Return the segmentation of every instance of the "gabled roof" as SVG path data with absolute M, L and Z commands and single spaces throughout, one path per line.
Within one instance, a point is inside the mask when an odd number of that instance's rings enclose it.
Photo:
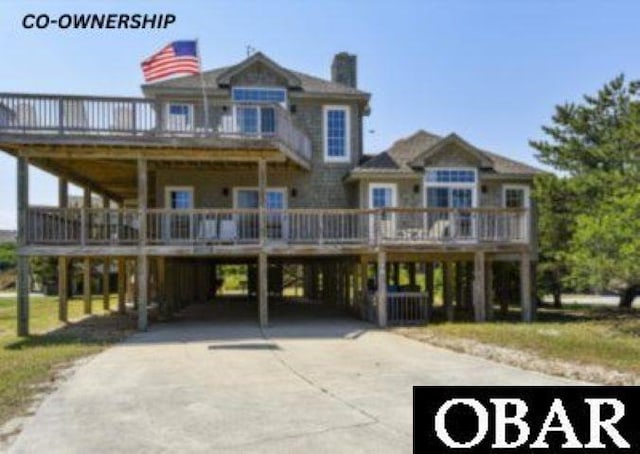
M 452 133 L 437 141 L 423 151 L 416 154 L 408 163 L 409 166 L 414 167 L 423 167 L 426 159 L 446 150 L 446 148 L 452 145 L 456 145 L 469 154 L 477 158 L 481 163 L 481 167 L 492 167 L 492 162 L 484 152 L 463 139 L 455 133 Z
M 262 64 L 286 80 L 289 88 L 300 88 L 301 84 L 300 79 L 292 72 L 282 67 L 260 52 L 256 52 L 238 64 L 228 68 L 220 73 L 217 77 L 218 84 L 228 86 L 231 82 L 231 78 L 236 75 L 255 64 L 261 63 Z
M 260 63 L 266 66 L 286 80 L 289 87 L 299 92 L 312 95 L 354 96 L 361 97 L 366 101 L 370 98 L 370 94 L 352 87 L 289 69 L 281 66 L 262 53 L 258 52 L 234 65 L 203 71 L 202 80 L 200 75 L 190 75 L 143 85 L 142 88 L 146 93 L 150 91 L 175 90 L 201 90 L 203 81 L 206 89 L 210 90 L 228 86 L 232 77 L 255 64 Z
M 425 158 L 442 150 L 447 144 L 456 143 L 478 156 L 487 167 L 486 171 L 498 174 L 522 176 L 532 176 L 542 171 L 526 164 L 478 148 L 470 144 L 456 134 L 450 134 L 444 138 L 423 130 L 420 130 L 410 136 L 396 141 L 389 149 L 369 158 L 352 170 L 351 176 L 363 176 L 369 174 L 416 175 L 415 167 L 421 167 Z

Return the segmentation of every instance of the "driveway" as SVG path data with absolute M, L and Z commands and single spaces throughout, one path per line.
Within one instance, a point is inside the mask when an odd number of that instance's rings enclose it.
M 326 318 L 319 320 L 276 321 L 263 332 L 253 322 L 229 321 L 223 323 L 190 321 L 153 325 L 149 332 L 134 335 L 127 341 L 99 354 L 77 369 L 74 375 L 44 401 L 10 450 L 15 453 L 190 452 L 385 452 L 412 452 L 412 385 L 567 385 L 570 381 L 501 365 L 485 360 L 440 349 L 376 329 L 365 323 L 347 319 Z

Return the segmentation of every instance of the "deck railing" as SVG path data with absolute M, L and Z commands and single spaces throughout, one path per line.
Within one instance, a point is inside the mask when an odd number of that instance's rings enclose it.
M 0 132 L 26 135 L 41 134 L 54 134 L 59 136 L 124 137 L 153 139 L 163 137 L 240 138 L 277 140 L 292 151 L 309 160 L 311 155 L 311 144 L 309 138 L 295 126 L 289 113 L 278 104 L 258 104 L 223 102 L 209 102 L 206 111 L 201 102 L 180 103 L 185 109 L 172 111 L 169 102 L 144 98 L 25 94 L 0 93 Z
M 526 241 L 528 237 L 528 228 L 529 224 L 527 210 L 518 209 L 484 208 L 461 209 L 437 208 L 420 209 L 404 208 L 388 208 L 381 212 L 379 225 L 380 229 L 379 236 L 381 242 L 390 243 L 444 241 L 507 241 L 511 242 Z
M 207 209 L 186 210 L 152 209 L 146 210 L 147 230 L 146 244 L 153 245 L 216 244 L 257 244 L 261 242 L 277 244 L 304 245 L 336 244 L 345 245 L 411 244 L 483 242 L 524 243 L 528 241 L 529 216 L 527 210 L 507 209 L 392 209 L 372 210 L 350 209 L 298 209 L 276 210 L 238 209 Z M 134 209 L 67 208 L 30 207 L 27 212 L 27 244 L 68 245 L 95 245 L 102 244 L 119 245 L 136 244 L 139 239 L 140 212 Z M 261 234 L 261 225 L 264 225 L 264 238 Z M 264 224 L 260 222 L 264 215 Z

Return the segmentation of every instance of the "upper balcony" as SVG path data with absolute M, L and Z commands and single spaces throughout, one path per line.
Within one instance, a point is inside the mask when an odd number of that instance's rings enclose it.
M 177 103 L 144 98 L 52 95 L 0 93 L 0 143 L 4 146 L 36 143 L 47 144 L 86 144 L 163 146 L 216 148 L 279 149 L 288 158 L 307 168 L 311 158 L 311 143 L 309 138 L 295 126 L 289 113 L 280 104 L 259 104 L 224 102 L 209 102 L 206 111 L 201 103 Z

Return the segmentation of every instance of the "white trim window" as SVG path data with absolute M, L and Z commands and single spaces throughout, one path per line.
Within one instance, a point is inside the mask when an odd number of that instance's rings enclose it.
M 189 131 L 194 129 L 194 108 L 193 104 L 172 102 L 167 104 L 166 111 L 166 124 L 167 130 L 180 132 L 183 131 Z
M 477 195 L 478 179 L 477 169 L 471 168 L 427 168 L 425 174 L 425 207 L 448 208 L 473 208 L 477 206 L 478 194 Z
M 473 238 L 475 231 L 475 223 L 472 213 L 468 210 L 477 207 L 478 195 L 478 173 L 476 168 L 443 168 L 431 167 L 426 169 L 424 180 L 424 204 L 428 208 L 456 209 L 456 212 L 444 211 L 436 211 L 427 213 L 426 223 L 430 236 L 441 238 L 442 237 Z
M 275 133 L 276 127 L 276 114 L 273 104 L 279 104 L 286 109 L 287 97 L 286 89 L 280 88 L 256 87 L 233 87 L 231 93 L 232 101 L 237 104 L 233 108 L 233 113 L 237 131 L 246 134 L 271 134 Z M 264 107 L 259 105 L 264 103 Z
M 167 186 L 165 189 L 165 207 L 168 209 L 177 209 L 175 210 L 192 209 L 194 206 L 194 188 L 191 186 Z
M 325 105 L 323 108 L 323 138 L 324 158 L 325 162 L 350 162 L 350 107 L 345 105 Z
M 530 190 L 529 186 L 523 185 L 503 185 L 502 198 L 503 207 L 508 208 L 529 208 L 530 204 Z

